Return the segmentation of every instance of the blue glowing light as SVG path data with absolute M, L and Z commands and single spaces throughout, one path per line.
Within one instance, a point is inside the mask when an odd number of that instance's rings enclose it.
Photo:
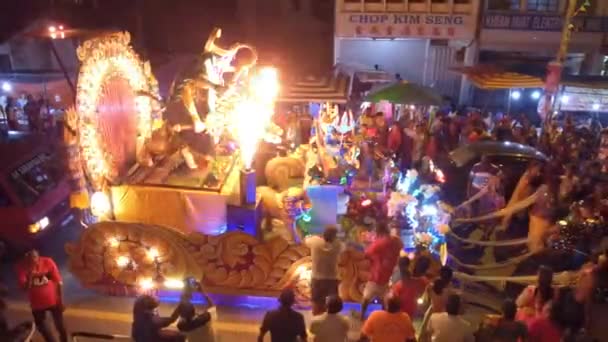
M 312 218 L 308 213 L 304 213 L 301 217 L 302 221 L 306 222 L 308 222 L 306 223 L 311 222 Z
M 429 205 L 424 205 L 422 206 L 421 215 L 424 216 L 435 216 L 438 214 L 438 210 L 436 206 L 431 204 L 427 204 Z

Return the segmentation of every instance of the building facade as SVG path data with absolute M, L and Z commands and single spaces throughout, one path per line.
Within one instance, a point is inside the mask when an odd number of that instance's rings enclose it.
M 405 80 L 433 87 L 444 95 L 457 99 L 460 95 L 463 80 L 461 76 L 449 71 L 450 66 L 474 63 L 477 51 L 475 45 L 479 12 L 479 0 L 336 0 L 336 9 L 334 47 L 334 62 L 339 63 L 360 65 L 370 69 L 377 68 L 399 76 Z
M 71 39 L 59 39 L 51 41 L 50 37 L 47 38 L 34 36 L 29 32 L 45 32 L 48 27 L 54 24 L 49 21 L 36 21 L 28 26 L 26 29 L 8 38 L 6 41 L 0 42 L 0 74 L 18 74 L 23 72 L 32 73 L 62 73 L 59 64 L 54 54 L 52 53 L 51 44 L 54 44 L 56 50 L 68 72 L 74 75 L 78 68 L 78 62 L 76 54 L 76 43 Z
M 481 14 L 479 36 L 475 48 L 478 52 L 476 63 L 491 64 L 525 64 L 541 70 L 546 68 L 547 63 L 555 58 L 559 48 L 568 0 L 483 0 Z M 608 27 L 608 0 L 589 0 L 590 7 L 573 18 L 573 31 L 564 67 L 567 73 L 578 75 L 601 75 L 605 65 Z M 476 90 L 468 95 L 475 95 L 464 100 L 482 106 L 491 105 L 487 92 Z M 495 100 L 505 102 L 499 95 Z M 585 0 L 578 0 L 578 6 L 582 4 Z M 531 93 L 536 90 L 527 90 Z

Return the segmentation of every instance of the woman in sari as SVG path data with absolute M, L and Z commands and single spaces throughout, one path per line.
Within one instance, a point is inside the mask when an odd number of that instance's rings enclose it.
M 516 319 L 525 323 L 528 324 L 535 318 L 541 315 L 545 305 L 555 297 L 556 291 L 552 284 L 553 280 L 553 270 L 546 266 L 540 266 L 538 272 L 536 285 L 528 285 L 521 293 L 516 300 L 517 309 Z

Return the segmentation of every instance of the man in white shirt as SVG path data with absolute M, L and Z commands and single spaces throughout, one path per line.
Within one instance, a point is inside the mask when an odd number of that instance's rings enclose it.
M 433 313 L 430 318 L 427 328 L 433 342 L 474 342 L 475 340 L 473 333 L 473 329 L 470 324 L 459 315 L 460 312 L 461 300 L 459 295 L 453 294 L 448 297 L 446 305 L 446 312 L 437 313 Z
M 312 265 L 311 276 L 311 294 L 313 306 L 312 312 L 314 316 L 325 312 L 325 305 L 327 296 L 337 296 L 339 283 L 338 276 L 338 259 L 340 254 L 344 248 L 343 244 L 337 240 L 337 236 L 338 228 L 333 226 L 326 227 L 322 238 L 318 236 L 311 236 L 306 239 L 305 243 L 311 250 Z
M 347 318 L 339 314 L 343 307 L 343 304 L 341 298 L 337 296 L 329 296 L 326 301 L 327 307 L 327 312 L 319 316 L 313 317 L 310 326 L 310 331 L 314 336 L 314 342 L 346 342 L 350 326 L 350 322 Z

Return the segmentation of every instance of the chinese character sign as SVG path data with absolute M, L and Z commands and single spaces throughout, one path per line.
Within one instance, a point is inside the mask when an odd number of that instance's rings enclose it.
M 340 13 L 337 18 L 336 27 L 336 36 L 341 37 L 386 38 L 420 38 L 443 39 L 473 39 L 475 31 L 475 20 L 471 15 L 427 14 L 401 13 Z

